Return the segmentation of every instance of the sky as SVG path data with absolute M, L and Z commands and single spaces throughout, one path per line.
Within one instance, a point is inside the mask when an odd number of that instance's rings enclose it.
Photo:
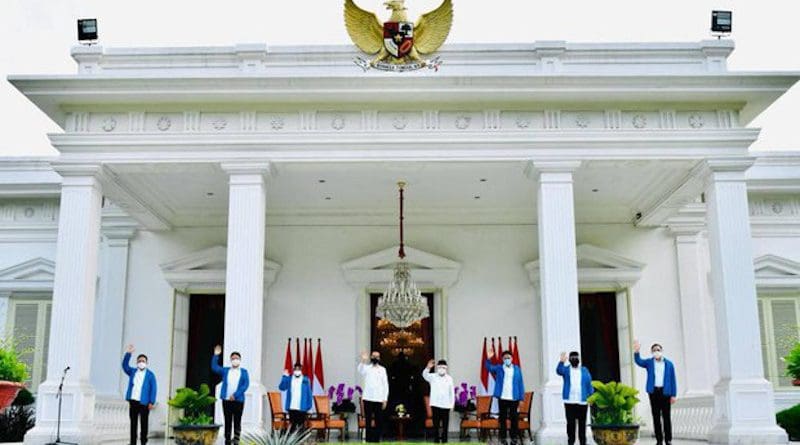
M 70 49 L 76 43 L 76 19 L 87 17 L 99 18 L 100 44 L 107 47 L 227 45 L 260 42 L 270 45 L 320 44 L 350 44 L 342 20 L 343 0 L 227 0 L 221 1 L 187 0 L 0 0 L 0 155 L 55 155 L 45 134 L 61 130 L 5 80 L 9 74 L 68 74 L 76 72 L 76 65 L 69 55 Z M 697 41 L 710 38 L 710 11 L 716 9 L 732 10 L 736 49 L 728 60 L 729 70 L 760 71 L 800 71 L 800 41 L 795 20 L 800 19 L 800 0 L 614 0 L 596 1 L 574 0 L 549 1 L 527 0 L 454 0 L 455 19 L 448 43 L 529 42 L 540 40 L 564 40 L 572 42 Z M 796 86 L 749 125 L 762 128 L 760 139 L 752 148 L 763 150 L 800 150 L 800 86 Z M 406 0 L 409 16 L 414 17 L 438 6 L 441 0 Z M 380 0 L 355 0 L 365 9 L 384 12 Z

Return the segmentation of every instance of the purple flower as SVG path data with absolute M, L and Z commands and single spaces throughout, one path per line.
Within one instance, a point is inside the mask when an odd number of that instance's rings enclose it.
M 340 383 L 337 388 L 337 394 L 343 394 L 344 392 L 345 385 L 344 383 Z
M 336 404 L 341 404 L 343 399 L 343 393 L 339 392 L 337 392 L 337 395 Z
M 355 388 L 357 392 L 358 391 L 360 395 L 363 394 L 363 390 L 360 386 L 356 386 Z
M 470 389 L 470 398 L 476 398 L 477 394 L 477 390 L 476 386 L 471 386 Z
M 466 391 L 468 387 L 468 384 L 466 382 L 462 382 L 461 384 L 461 388 L 462 387 L 464 391 Z
M 348 400 L 352 399 L 355 390 L 353 389 L 355 388 L 349 387 L 347 391 L 347 398 Z
M 466 406 L 468 401 L 467 394 L 466 392 L 461 392 L 459 395 L 458 402 L 460 406 Z
M 334 386 L 330 386 L 328 390 L 328 395 L 329 399 L 333 399 L 334 392 L 335 390 Z

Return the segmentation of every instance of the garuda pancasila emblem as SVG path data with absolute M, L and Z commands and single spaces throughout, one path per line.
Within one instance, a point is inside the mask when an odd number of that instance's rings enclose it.
M 453 15 L 452 0 L 445 0 L 438 8 L 420 16 L 416 23 L 409 21 L 403 0 L 390 0 L 383 3 L 392 13 L 389 21 L 382 23 L 375 13 L 363 10 L 355 4 L 353 0 L 345 0 L 345 21 L 348 34 L 357 47 L 365 53 L 375 56 L 372 60 L 357 58 L 356 63 L 364 69 L 374 68 L 389 71 L 407 71 L 425 68 L 438 69 L 441 62 L 438 57 L 430 60 L 423 59 L 423 56 L 436 52 L 446 40 L 451 28 Z

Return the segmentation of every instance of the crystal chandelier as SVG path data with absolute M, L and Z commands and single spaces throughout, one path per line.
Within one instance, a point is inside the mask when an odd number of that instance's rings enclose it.
M 376 316 L 387 321 L 400 328 L 407 328 L 415 322 L 430 317 L 427 300 L 423 297 L 411 278 L 409 265 L 405 260 L 403 222 L 404 222 L 403 207 L 405 182 L 399 182 L 400 218 L 399 222 L 400 234 L 399 260 L 394 267 L 393 278 L 384 294 L 379 298 L 376 310 Z

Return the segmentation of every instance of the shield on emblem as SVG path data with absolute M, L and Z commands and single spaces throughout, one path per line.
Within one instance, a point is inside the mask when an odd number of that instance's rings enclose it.
M 384 22 L 384 38 L 385 46 L 391 55 L 397 58 L 403 58 L 409 54 L 413 47 L 413 22 Z

